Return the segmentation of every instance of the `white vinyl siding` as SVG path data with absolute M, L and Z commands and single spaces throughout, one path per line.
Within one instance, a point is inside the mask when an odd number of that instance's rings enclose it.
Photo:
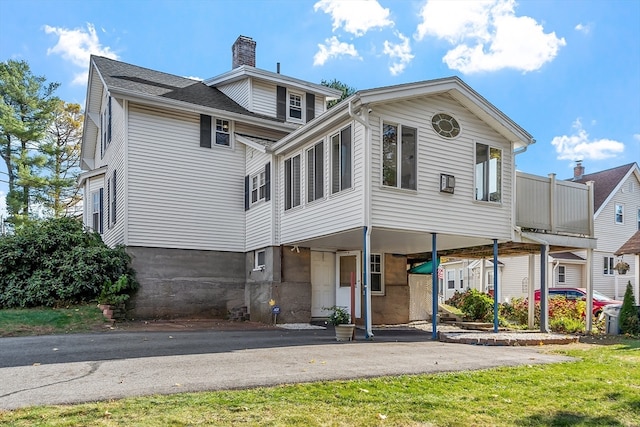
M 251 148 L 247 148 L 246 170 L 248 175 L 252 175 L 264 172 L 266 163 L 271 162 L 271 200 L 253 204 L 246 213 L 246 250 L 248 251 L 273 245 L 273 229 L 275 221 L 273 217 L 274 189 L 274 166 L 272 156 L 268 154 L 259 152 Z
M 234 149 L 216 150 L 204 150 L 199 145 L 200 130 L 198 114 L 189 114 L 176 111 L 162 111 L 140 106 L 131 106 L 129 111 L 128 188 L 128 245 L 135 246 L 234 251 L 244 251 L 245 241 L 244 183 L 245 155 L 244 144 L 236 144 Z
M 106 180 L 110 178 L 111 186 L 111 195 L 107 198 L 105 193 L 105 218 L 107 217 L 106 210 L 111 209 L 110 215 L 111 227 L 105 227 L 105 232 L 103 239 L 106 244 L 112 247 L 119 244 L 126 244 L 125 237 L 125 203 L 126 197 L 125 193 L 126 185 L 125 149 L 126 133 L 126 121 L 125 108 L 122 100 L 112 97 L 112 136 L 110 146 L 105 157 L 108 166 L 105 176 L 105 189 L 106 187 Z M 114 223 L 114 207 L 113 200 L 114 191 L 116 196 L 115 203 L 115 216 L 116 220 Z M 107 199 L 109 199 L 111 206 L 107 207 L 106 204 Z M 116 175 L 115 186 L 114 188 L 114 171 Z
M 250 87 L 251 87 L 249 79 L 245 79 L 227 84 L 216 86 L 217 90 L 218 89 L 230 98 L 246 109 L 251 110 L 250 99 Z
M 254 113 L 268 115 L 266 116 L 276 117 L 276 108 L 277 104 L 276 93 L 276 84 L 255 80 L 253 82 L 252 101 Z
M 372 125 L 371 167 L 372 187 L 372 226 L 428 232 L 434 230 L 449 234 L 504 239 L 510 239 L 512 230 L 511 211 L 513 163 L 511 144 L 477 117 L 445 94 L 426 98 L 416 99 L 389 104 L 375 108 L 370 117 Z M 398 122 L 417 129 L 418 140 L 417 179 L 417 192 L 398 191 L 381 186 L 381 130 L 383 121 Z M 474 200 L 474 166 L 476 141 L 502 150 L 502 203 L 479 203 Z M 431 127 L 431 115 L 441 111 L 452 111 L 462 128 L 460 136 L 453 140 L 441 138 Z M 456 185 L 454 194 L 440 193 L 440 173 L 454 175 Z
M 363 128 L 360 124 L 352 123 L 345 123 L 340 126 L 328 131 L 324 140 L 324 194 L 328 195 L 323 201 L 315 201 L 310 204 L 305 203 L 299 208 L 284 211 L 283 203 L 280 203 L 279 209 L 281 220 L 280 243 L 285 244 L 352 229 L 363 225 L 363 175 L 364 169 L 362 143 L 364 136 Z M 352 131 L 352 181 L 351 188 L 334 194 L 330 194 L 331 184 L 331 175 L 330 136 L 334 135 L 350 124 Z M 300 154 L 304 153 L 319 141 L 315 139 L 300 149 Z M 302 176 L 307 176 L 306 162 L 302 162 Z M 280 167 L 278 179 L 284 180 L 284 167 Z M 336 212 L 340 212 L 340 220 L 336 222 L 335 217 Z M 284 186 L 280 186 L 281 193 L 280 197 L 284 197 Z M 307 201 L 307 194 L 302 194 L 301 200 Z M 306 193 L 306 186 L 302 186 L 303 192 Z M 280 164 L 284 164 L 283 158 Z

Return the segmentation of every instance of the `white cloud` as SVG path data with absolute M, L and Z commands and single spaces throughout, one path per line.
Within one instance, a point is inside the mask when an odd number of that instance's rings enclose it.
M 70 29 L 45 25 L 43 30 L 48 34 L 54 34 L 59 37 L 57 43 L 54 47 L 47 49 L 47 54 L 59 54 L 64 59 L 70 62 L 81 69 L 74 77 L 72 84 L 86 84 L 89 64 L 89 58 L 91 54 L 102 56 L 113 59 L 118 59 L 118 55 L 112 51 L 110 47 L 102 46 L 98 38 L 94 25 L 87 22 L 87 29 L 82 28 Z
M 640 134 L 634 134 L 633 137 L 636 141 L 640 142 Z
M 339 41 L 335 35 L 329 39 L 325 39 L 325 44 L 318 44 L 319 51 L 314 55 L 314 65 L 323 65 L 328 59 L 343 56 L 351 56 L 355 58 L 360 58 L 358 53 L 353 44 L 349 44 Z
M 363 35 L 371 29 L 393 26 L 394 22 L 389 19 L 389 9 L 382 7 L 377 0 L 353 0 L 349 1 L 339 0 L 321 0 L 314 4 L 314 11 L 322 10 L 324 12 L 331 15 L 333 22 L 333 31 L 341 27 L 347 32 L 351 33 L 358 37 Z
M 433 36 L 447 41 L 455 46 L 442 58 L 449 68 L 465 73 L 499 70 L 505 68 L 511 68 L 525 72 L 537 70 L 556 56 L 560 47 L 566 45 L 564 38 L 557 38 L 554 32 L 545 34 L 544 28 L 531 17 L 523 16 L 516 16 L 514 10 L 515 0 L 482 0 L 438 1 L 428 0 L 420 12 L 423 21 L 418 26 L 415 36 L 416 40 L 421 40 L 428 36 Z
M 394 43 L 387 41 L 384 42 L 384 46 L 383 53 L 390 56 L 389 57 L 394 61 L 389 68 L 392 75 L 397 75 L 403 72 L 406 67 L 415 56 L 411 53 L 411 47 L 409 43 L 409 38 L 398 32 L 395 33 L 401 41 L 400 43 Z
M 573 161 L 580 159 L 585 160 L 600 160 L 614 157 L 624 152 L 625 145 L 617 141 L 606 139 L 590 140 L 589 135 L 583 128 L 579 118 L 573 123 L 574 133 L 568 136 L 566 135 L 554 137 L 551 143 L 555 148 L 558 154 L 557 158 L 560 160 L 565 159 Z
M 576 25 L 574 29 L 579 32 L 586 34 L 589 34 L 591 31 L 591 26 L 592 25 L 579 23 L 579 24 Z

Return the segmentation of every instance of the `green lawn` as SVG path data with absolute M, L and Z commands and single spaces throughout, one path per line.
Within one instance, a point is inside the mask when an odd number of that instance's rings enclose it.
M 68 308 L 9 309 L 0 310 L 0 337 L 69 333 L 86 332 L 100 329 L 106 322 L 102 313 L 95 304 L 73 306 Z
M 623 339 L 617 344 L 610 345 L 582 344 L 556 348 L 560 353 L 575 357 L 579 361 L 549 365 L 535 365 L 467 372 L 381 378 L 366 380 L 327 382 L 237 391 L 194 393 L 146 397 L 68 406 L 34 407 L 8 412 L 0 412 L 0 424 L 16 426 L 185 426 L 207 425 L 220 426 L 542 426 L 640 426 L 640 339 Z

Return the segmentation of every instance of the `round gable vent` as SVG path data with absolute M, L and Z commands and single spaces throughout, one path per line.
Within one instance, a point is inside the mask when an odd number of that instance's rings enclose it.
M 438 113 L 432 117 L 432 127 L 437 133 L 443 137 L 448 138 L 453 138 L 457 137 L 460 133 L 460 126 L 456 119 L 449 115 L 444 113 Z

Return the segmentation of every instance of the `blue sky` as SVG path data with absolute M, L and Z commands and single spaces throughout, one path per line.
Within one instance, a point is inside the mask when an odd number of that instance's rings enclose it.
M 335 78 L 358 89 L 364 89 L 457 75 L 536 138 L 537 142 L 517 158 L 517 169 L 542 176 L 554 172 L 560 178 L 571 177 L 575 159 L 582 159 L 588 173 L 640 160 L 640 0 L 530 0 L 526 1 L 496 0 L 479 1 L 387 0 L 368 1 L 304 0 L 110 0 L 0 0 L 0 60 L 27 60 L 35 74 L 62 84 L 56 95 L 68 102 L 84 103 L 86 92 L 86 74 L 91 53 L 178 75 L 206 79 L 231 69 L 231 46 L 239 35 L 251 36 L 257 43 L 257 67 L 275 72 L 278 62 L 283 74 L 317 83 Z M 7 186 L 0 182 L 0 216 Z M 6 177 L 4 163 L 0 167 L 0 181 Z

